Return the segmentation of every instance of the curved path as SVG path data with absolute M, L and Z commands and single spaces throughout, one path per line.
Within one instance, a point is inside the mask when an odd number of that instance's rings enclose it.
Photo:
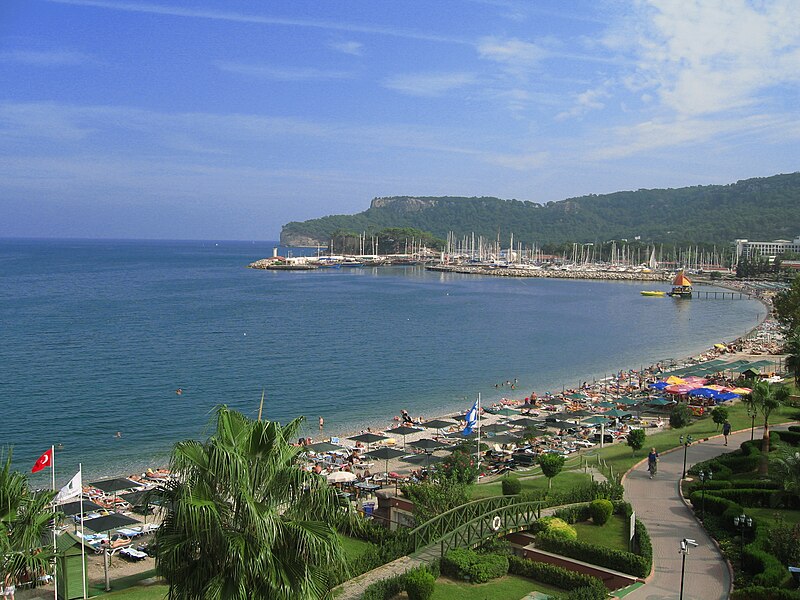
M 695 539 L 700 546 L 691 549 L 686 559 L 683 600 L 723 600 L 728 598 L 731 584 L 731 574 L 727 563 L 714 542 L 708 535 L 681 498 L 678 487 L 683 468 L 684 452 L 682 447 L 661 454 L 657 476 L 651 481 L 644 462 L 639 463 L 624 477 L 625 497 L 632 505 L 638 518 L 646 525 L 652 541 L 653 549 L 654 572 L 645 585 L 627 595 L 625 600 L 662 600 L 678 598 L 680 588 L 682 555 L 678 552 L 682 538 Z M 730 435 L 727 448 L 721 435 L 696 443 L 687 448 L 687 471 L 691 465 L 737 449 L 742 442 L 750 439 L 751 431 L 747 429 Z M 764 428 L 756 428 L 754 437 L 760 440 Z

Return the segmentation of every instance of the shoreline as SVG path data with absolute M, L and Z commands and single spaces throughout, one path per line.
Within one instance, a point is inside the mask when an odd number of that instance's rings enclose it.
M 699 283 L 748 293 L 765 307 L 766 311 L 757 324 L 742 334 L 729 341 L 723 340 L 718 343 L 724 343 L 729 347 L 742 344 L 757 332 L 763 329 L 770 320 L 772 310 L 770 299 L 766 297 L 753 288 L 749 288 L 746 283 L 739 287 L 722 285 L 704 280 Z M 379 432 L 399 425 L 392 416 L 381 422 L 377 421 L 366 423 L 364 429 L 343 429 L 332 435 L 321 429 L 322 437 L 317 438 L 312 435 L 314 442 L 327 441 L 336 436 L 341 440 L 357 435 L 366 431 Z M 689 364 L 693 361 L 704 362 L 698 359 L 708 354 L 712 355 L 703 360 L 712 360 L 714 355 L 735 357 L 740 355 L 757 356 L 745 353 L 719 353 L 714 346 L 715 342 L 711 342 L 699 355 L 691 353 L 684 354 L 674 360 L 673 369 Z M 465 400 L 463 411 L 458 412 L 433 409 L 433 414 L 425 416 L 427 420 L 451 418 L 456 415 L 466 413 L 475 401 L 475 398 Z M 521 392 L 520 397 L 501 397 L 496 403 L 507 403 L 511 405 L 524 402 L 525 393 L 521 388 L 517 388 L 514 392 Z M 612 377 L 615 373 L 639 373 L 640 367 L 621 368 L 611 373 Z M 557 394 L 553 389 L 541 392 L 532 391 L 541 398 L 548 394 Z M 569 386 L 564 385 L 564 389 L 581 389 L 581 381 L 576 381 L 575 385 Z M 306 422 L 310 433 L 313 429 L 312 420 L 307 418 Z M 650 369 L 656 365 L 649 365 L 645 370 Z M 765 354 L 770 357 L 774 354 Z M 595 377 L 593 384 L 597 382 Z

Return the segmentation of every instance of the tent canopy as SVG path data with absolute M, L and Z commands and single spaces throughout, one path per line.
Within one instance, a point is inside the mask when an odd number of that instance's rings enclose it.
M 81 514 L 81 501 L 75 501 L 56 506 L 57 511 L 58 510 L 68 517 Z M 101 506 L 88 500 L 83 500 L 83 509 L 84 513 L 90 512 L 104 509 Z
M 141 487 L 141 483 L 137 483 L 125 478 L 113 478 L 90 483 L 89 485 L 107 493 L 112 493 L 117 491 Z
M 98 533 L 104 532 L 132 525 L 140 525 L 142 522 L 122 514 L 113 514 L 111 515 L 103 516 L 88 520 L 84 520 L 84 527 Z

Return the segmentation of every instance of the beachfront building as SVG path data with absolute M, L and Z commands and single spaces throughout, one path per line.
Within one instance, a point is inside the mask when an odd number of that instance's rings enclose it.
M 735 239 L 736 255 L 737 260 L 741 258 L 750 259 L 756 257 L 767 257 L 772 261 L 777 256 L 786 252 L 793 252 L 800 253 L 800 235 L 792 241 L 788 240 L 760 241 L 752 241 L 745 239 Z

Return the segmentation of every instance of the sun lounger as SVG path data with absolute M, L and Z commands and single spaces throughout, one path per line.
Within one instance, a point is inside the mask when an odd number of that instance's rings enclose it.
M 133 548 L 127 547 L 129 548 L 124 548 L 118 553 L 122 556 L 132 561 L 136 561 L 143 560 L 149 556 L 145 553 Z

